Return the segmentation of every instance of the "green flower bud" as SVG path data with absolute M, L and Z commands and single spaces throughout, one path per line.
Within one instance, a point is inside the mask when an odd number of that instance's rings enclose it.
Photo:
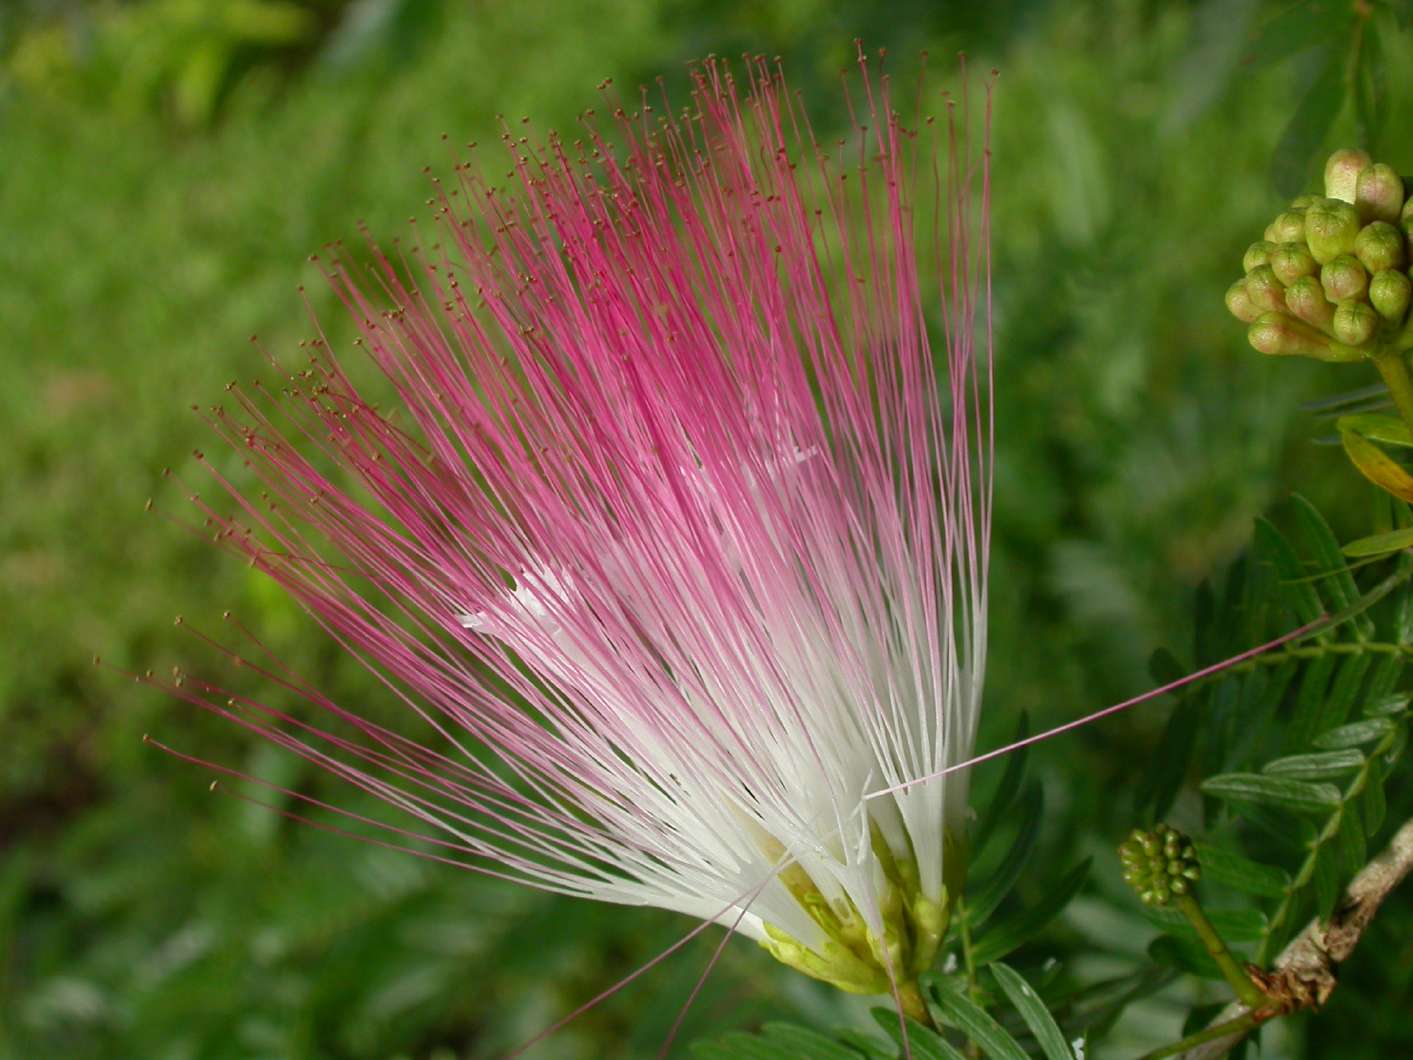
M 1188 894 L 1192 882 L 1200 879 L 1200 866 L 1194 849 L 1184 836 L 1161 823 L 1151 833 L 1136 829 L 1119 848 L 1123 879 L 1131 885 L 1145 904 L 1164 905 L 1175 895 Z
M 1376 221 L 1365 226 L 1356 237 L 1355 254 L 1370 273 L 1401 268 L 1406 264 L 1405 238 L 1402 232 L 1391 224 L 1383 221 Z
M 1358 177 L 1355 204 L 1363 220 L 1368 221 L 1378 220 L 1390 222 L 1398 221 L 1404 201 L 1404 189 L 1402 179 L 1392 167 L 1382 163 L 1376 163 L 1365 169 Z
M 1305 227 L 1307 245 L 1316 261 L 1323 265 L 1341 254 L 1352 253 L 1357 236 L 1361 226 L 1358 212 L 1353 206 L 1334 199 L 1328 199 L 1306 210 Z
M 1248 330 L 1248 340 L 1251 346 L 1259 352 L 1275 356 L 1304 356 L 1324 360 L 1333 359 L 1331 345 L 1328 338 L 1308 325 L 1285 314 L 1269 311 L 1252 323 Z
M 1379 323 L 1379 316 L 1372 307 L 1366 303 L 1357 301 L 1342 301 L 1336 308 L 1332 328 L 1335 338 L 1340 342 L 1350 346 L 1361 346 L 1370 341 L 1376 333 Z
M 1402 207 L 1400 219 L 1400 225 L 1409 245 L 1408 249 L 1413 255 L 1413 196 Z
M 1314 275 L 1319 271 L 1319 267 L 1304 242 L 1287 242 L 1279 245 L 1268 256 L 1268 264 L 1282 284 L 1288 286 L 1302 277 Z
M 1252 303 L 1263 311 L 1284 310 L 1286 306 L 1283 286 L 1269 265 L 1263 265 L 1251 271 L 1246 278 L 1247 293 Z
M 1402 322 L 1413 296 L 1413 281 L 1403 272 L 1392 269 L 1376 272 L 1369 284 L 1369 301 L 1380 316 L 1390 323 L 1396 325 Z
M 1330 198 L 1339 199 L 1347 203 L 1354 203 L 1356 199 L 1357 182 L 1361 172 L 1371 164 L 1372 159 L 1367 153 L 1361 150 L 1346 148 L 1335 151 L 1326 162 L 1324 173 L 1325 195 Z
M 1245 280 L 1241 279 L 1232 284 L 1228 289 L 1225 298 L 1227 309 L 1238 319 L 1247 323 L 1254 322 L 1261 314 L 1263 310 L 1253 304 L 1247 293 Z
M 1325 332 L 1331 331 L 1335 307 L 1325 296 L 1323 287 L 1315 276 L 1307 276 L 1296 281 L 1288 287 L 1285 293 L 1286 302 L 1290 311 L 1303 321 Z M 1246 302 L 1251 302 L 1248 296 Z
M 1278 244 L 1303 240 L 1305 231 L 1305 210 L 1289 210 L 1278 215 L 1265 230 L 1265 240 Z
M 1362 299 L 1368 290 L 1368 273 L 1358 259 L 1349 254 L 1342 254 L 1323 266 L 1320 276 L 1327 297 L 1334 302 Z
M 1251 244 L 1245 253 L 1243 259 L 1243 271 L 1248 273 L 1256 268 L 1269 263 L 1269 255 L 1275 248 L 1276 244 L 1263 240 Z

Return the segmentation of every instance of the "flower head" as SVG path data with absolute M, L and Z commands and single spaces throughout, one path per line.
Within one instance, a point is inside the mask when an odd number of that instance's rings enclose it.
M 991 445 L 987 155 L 960 121 L 904 123 L 864 59 L 855 137 L 821 147 L 774 65 L 748 60 L 741 81 L 717 60 L 696 67 L 690 106 L 677 117 L 617 110 L 619 149 L 589 120 L 582 140 L 536 143 L 508 129 L 506 188 L 493 187 L 469 163 L 435 193 L 440 240 L 392 258 L 374 249 L 370 280 L 341 257 L 326 268 L 395 400 L 375 403 L 322 338 L 280 392 L 234 390 L 237 406 L 212 413 L 264 486 L 256 498 L 211 467 L 238 503 L 234 518 L 200 502 L 225 543 L 279 582 L 412 711 L 421 733 L 396 732 L 309 691 L 329 727 L 188 679 L 179 692 L 327 769 L 409 815 L 388 837 L 467 867 L 569 895 L 677 910 L 756 938 L 784 961 L 851 991 L 877 992 L 932 961 L 961 864 L 965 774 L 872 799 L 867 794 L 955 765 L 972 750 L 985 664 Z

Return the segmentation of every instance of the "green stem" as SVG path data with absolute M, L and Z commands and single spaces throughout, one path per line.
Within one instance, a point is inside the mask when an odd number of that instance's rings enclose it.
M 1261 1016 L 1252 1011 L 1230 1020 L 1211 1026 L 1154 1051 L 1145 1054 L 1139 1060 L 1155 1060 L 1178 1055 L 1196 1046 L 1234 1034 L 1246 1034 L 1260 1025 L 1269 1015 Z
M 1339 809 L 1330 816 L 1321 832 L 1310 845 L 1310 849 L 1300 868 L 1286 889 L 1283 899 L 1268 923 L 1266 934 L 1256 954 L 1256 963 L 1263 966 L 1269 961 L 1272 949 L 1282 938 L 1282 931 L 1296 907 L 1300 894 L 1313 878 L 1322 847 L 1336 839 L 1343 819 L 1344 806 L 1361 794 L 1367 785 L 1371 766 L 1391 748 L 1398 732 L 1397 727 L 1382 738 L 1366 756 L 1364 764 L 1351 780 L 1343 793 Z
M 1251 1009 L 1258 1010 L 1265 1008 L 1271 1003 L 1268 997 L 1235 959 L 1214 927 L 1205 915 L 1196 899 L 1190 894 L 1174 895 L 1174 903 L 1187 919 L 1198 935 L 1207 951 L 1217 964 L 1225 978 L 1241 1002 Z
M 1275 667 L 1297 660 L 1313 660 L 1325 655 L 1357 655 L 1366 653 L 1413 656 L 1413 643 L 1404 644 L 1389 642 L 1325 642 L 1276 650 L 1234 665 L 1195 684 L 1226 678 L 1234 674 L 1249 673 L 1260 668 Z
M 933 1030 L 937 1028 L 916 980 L 909 980 L 898 983 L 898 998 L 904 1015 Z
M 1386 347 L 1373 354 L 1372 358 L 1391 394 L 1400 414 L 1407 425 L 1413 431 L 1413 379 L 1410 375 L 1403 355 L 1396 349 Z

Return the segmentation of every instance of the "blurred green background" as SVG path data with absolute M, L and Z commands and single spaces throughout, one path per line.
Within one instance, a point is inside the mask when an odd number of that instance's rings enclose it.
M 499 113 L 567 130 L 605 76 L 628 88 L 662 73 L 680 88 L 688 59 L 746 49 L 780 54 L 822 127 L 840 126 L 837 78 L 859 35 L 907 68 L 921 49 L 997 68 L 995 263 L 999 350 L 999 471 L 991 666 L 983 743 L 997 741 L 1025 708 L 1043 725 L 1146 688 L 1145 659 L 1159 643 L 1185 648 L 1194 586 L 1243 547 L 1253 518 L 1295 487 L 1316 499 L 1345 538 L 1367 531 L 1366 495 L 1298 406 L 1304 398 L 1365 383 L 1364 376 L 1258 358 L 1221 305 L 1243 249 L 1280 205 L 1269 169 L 1290 119 L 1320 73 L 1319 35 L 1289 33 L 1282 6 L 1256 0 L 972 3 L 677 0 L 132 0 L 6 0 L 0 8 L 0 983 L 0 1057 L 492 1057 L 529 1038 L 690 928 L 674 916 L 542 897 L 314 831 L 206 790 L 209 777 L 142 744 L 144 731 L 289 785 L 318 789 L 325 780 L 90 660 L 133 671 L 185 662 L 195 649 L 172 616 L 210 626 L 230 606 L 303 674 L 347 703 L 376 705 L 381 691 L 263 582 L 180 524 L 188 453 L 214 440 L 189 407 L 264 367 L 248 336 L 288 352 L 311 327 L 296 286 L 307 281 L 315 311 L 337 316 L 306 256 L 366 220 L 376 234 L 394 236 L 427 195 L 422 167 L 451 161 L 443 142 L 492 137 Z M 1133 966 L 1152 934 L 1124 896 L 1107 849 L 1133 823 L 1127 802 L 1167 710 L 1161 705 L 1042 750 L 1052 871 L 1099 853 L 1094 882 L 1028 960 L 1056 957 L 1080 981 Z M 1405 897 L 1380 920 L 1324 1016 L 1279 1029 L 1269 1055 L 1367 1057 L 1413 1054 L 1413 914 Z M 734 941 L 686 1021 L 682 1040 L 779 1016 L 831 1024 L 861 1019 L 865 1007 L 783 970 L 750 944 Z M 653 1056 L 719 938 L 714 932 L 536 1049 L 541 1058 Z M 1128 1014 L 1106 1055 L 1127 1055 L 1171 1037 L 1201 989 L 1182 982 Z M 1409 84 L 1395 75 L 1379 90 L 1389 129 L 1413 128 Z M 1345 110 L 1299 160 L 1355 137 L 1357 116 Z M 1413 139 L 1373 143 L 1381 159 L 1413 173 Z M 1410 69 L 1409 39 L 1395 31 L 1382 39 L 1390 70 Z M 1309 5 L 1342 33 L 1356 4 Z

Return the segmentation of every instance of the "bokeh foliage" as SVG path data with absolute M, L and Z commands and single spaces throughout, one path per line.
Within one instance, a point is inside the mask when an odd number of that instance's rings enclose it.
M 352 704 L 377 698 L 377 688 L 267 585 L 180 525 L 187 452 L 211 439 L 189 408 L 264 366 L 251 334 L 273 351 L 291 351 L 311 327 L 297 288 L 338 329 L 306 255 L 365 221 L 376 234 L 395 236 L 426 194 L 421 167 L 451 163 L 441 136 L 490 139 L 499 114 L 568 129 L 605 76 L 631 87 L 709 52 L 778 51 L 823 129 L 842 123 L 836 76 L 860 35 L 905 67 L 921 49 L 999 68 L 995 228 L 1000 450 L 991 663 L 983 744 L 1011 733 L 1023 708 L 1042 726 L 1145 688 L 1151 649 L 1190 637 L 1195 587 L 1245 548 L 1255 518 L 1296 487 L 1330 515 L 1340 541 L 1369 532 L 1368 494 L 1297 409 L 1301 400 L 1349 384 L 1325 366 L 1262 361 L 1221 307 L 1233 261 L 1280 201 L 1276 186 L 1309 181 L 1322 148 L 1363 138 L 1402 172 L 1413 172 L 1411 124 L 1410 46 L 1389 6 L 1375 57 L 1350 65 L 1354 4 L 1277 5 L 1256 0 L 847 4 L 662 0 L 504 3 L 420 0 L 147 0 L 127 3 L 26 0 L 0 12 L 0 418 L 5 435 L 0 524 L 0 1056 L 496 1056 L 570 1010 L 689 929 L 675 917 L 544 898 L 364 847 L 206 792 L 207 777 L 142 745 L 144 731 L 294 787 L 322 780 L 90 662 L 134 670 L 187 662 L 196 650 L 172 616 L 210 625 L 230 606 L 296 669 Z M 1017 901 L 1036 902 L 1072 863 L 1107 850 L 1153 794 L 1137 768 L 1164 734 L 1170 707 L 1158 707 L 1036 752 L 1046 811 Z M 1387 911 L 1326 1015 L 1282 1030 L 1285 1055 L 1391 1056 L 1408 1050 L 1412 917 L 1406 900 Z M 734 942 L 688 1018 L 682 1039 L 776 1019 L 874 1028 L 867 1014 Z M 553 1038 L 536 1056 L 653 1056 L 717 940 L 710 935 Z M 1160 931 L 1132 910 L 1103 855 L 1092 885 L 1051 927 L 1033 961 L 1057 958 L 1074 983 L 1129 969 Z M 1171 1038 L 1205 986 L 1177 979 L 1128 1012 L 1114 1035 L 1116 1055 Z M 1357 89 L 1325 103 L 1332 70 Z M 1201 797 L 1186 791 L 1176 811 L 1201 814 Z

